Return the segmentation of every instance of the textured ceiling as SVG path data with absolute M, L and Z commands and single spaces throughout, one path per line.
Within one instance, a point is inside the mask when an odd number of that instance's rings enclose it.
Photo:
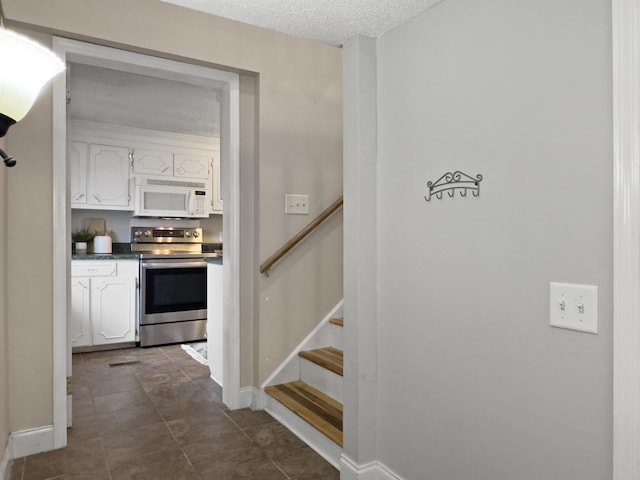
M 337 46 L 341 45 L 351 37 L 361 34 L 372 37 L 377 37 L 407 21 L 442 0 L 263 0 L 162 0 L 162 1 L 201 11 L 230 19 Z

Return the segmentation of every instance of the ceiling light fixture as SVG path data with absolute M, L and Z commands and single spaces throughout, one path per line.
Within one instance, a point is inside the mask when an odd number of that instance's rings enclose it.
M 0 11 L 0 60 L 2 64 L 0 71 L 0 137 L 4 136 L 12 125 L 24 118 L 33 105 L 37 97 L 46 84 L 56 75 L 65 69 L 64 63 L 50 50 L 25 36 L 4 28 L 3 19 Z M 15 166 L 15 160 L 0 149 L 0 154 L 6 166 Z

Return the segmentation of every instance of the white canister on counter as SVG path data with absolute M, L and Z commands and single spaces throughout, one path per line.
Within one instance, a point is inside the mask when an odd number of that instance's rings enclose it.
M 95 236 L 93 241 L 94 243 L 94 253 L 98 253 L 111 254 L 112 252 L 112 238 L 109 236 Z

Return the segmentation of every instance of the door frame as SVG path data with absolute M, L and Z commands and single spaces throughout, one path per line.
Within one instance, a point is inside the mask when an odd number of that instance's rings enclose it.
M 628 480 L 640 478 L 640 262 L 640 47 L 640 0 L 612 0 L 613 63 L 613 123 L 614 209 L 613 213 L 614 269 L 613 273 L 614 303 L 613 319 L 614 325 L 613 348 L 613 480 Z
M 240 301 L 240 207 L 239 128 L 239 78 L 238 74 L 63 38 L 53 37 L 53 50 L 65 63 L 69 61 L 110 68 L 188 82 L 197 85 L 219 87 L 221 92 L 221 172 L 222 194 L 224 201 L 223 229 L 225 237 L 225 255 L 223 265 L 223 370 L 223 402 L 232 409 L 241 407 L 240 386 L 240 348 L 239 323 Z M 69 287 L 71 251 L 70 225 L 71 211 L 69 200 L 69 168 L 66 158 L 67 136 L 67 77 L 61 74 L 53 82 L 53 310 L 53 426 L 54 448 L 65 447 L 67 442 L 67 423 L 71 416 L 71 403 L 67 395 L 67 372 L 71 372 L 71 347 L 67 338 L 67 318 L 70 295 Z

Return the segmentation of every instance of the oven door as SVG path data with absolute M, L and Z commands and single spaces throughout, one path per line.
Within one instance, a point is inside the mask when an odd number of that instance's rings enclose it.
M 150 259 L 141 261 L 141 281 L 140 324 L 143 325 L 183 321 L 207 318 L 207 266 L 203 259 Z

